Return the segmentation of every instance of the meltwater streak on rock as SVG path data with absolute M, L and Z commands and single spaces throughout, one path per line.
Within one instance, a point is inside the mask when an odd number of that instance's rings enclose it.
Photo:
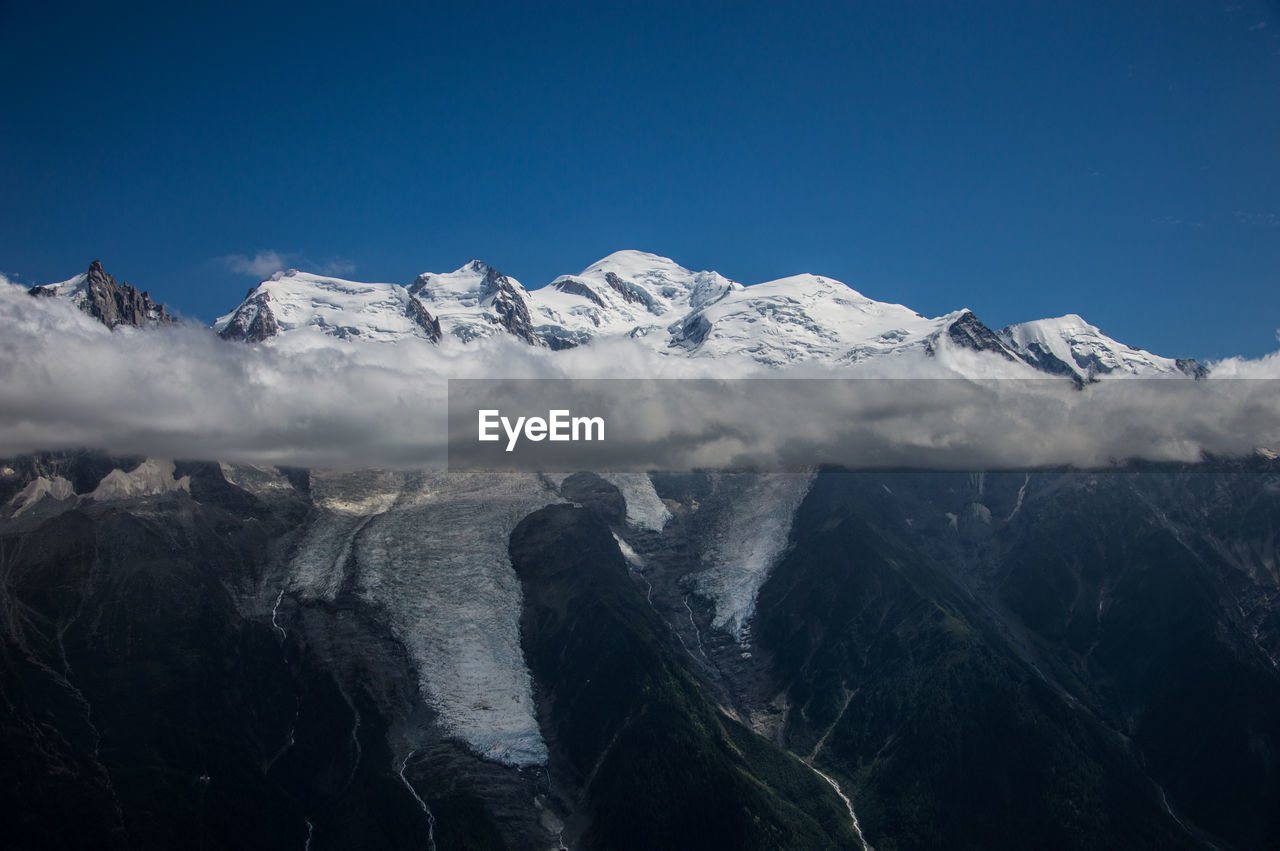
M 707 558 L 712 565 L 695 576 L 697 591 L 714 602 L 715 610 L 712 627 L 729 633 L 740 642 L 745 626 L 753 614 L 758 593 L 788 541 L 795 512 L 807 494 L 814 478 L 813 474 L 726 474 L 715 477 L 717 490 L 733 489 L 734 493 L 730 505 L 717 524 Z
M 851 801 L 848 796 L 844 794 L 836 780 L 815 767 L 806 760 L 805 765 L 830 785 L 846 806 L 851 820 L 853 829 L 860 843 L 865 851 L 874 851 L 873 847 L 868 843 L 863 834 Z
M 439 712 L 442 726 L 482 757 L 517 766 L 545 763 L 548 754 L 536 721 L 531 680 L 521 651 L 518 621 L 523 598 L 507 552 L 510 533 L 524 516 L 557 499 L 536 476 L 422 475 L 364 472 L 315 475 L 311 486 L 318 505 L 329 506 L 313 522 L 293 562 L 291 586 L 303 597 L 333 600 L 347 589 L 386 612 L 393 632 L 415 663 L 424 699 Z
M 415 751 L 411 750 L 406 755 L 401 763 L 398 773 L 401 781 L 417 803 L 421 810 L 426 815 L 428 822 L 428 850 L 436 851 L 435 834 L 436 820 L 434 814 L 407 778 L 405 774 L 409 761 L 414 756 Z

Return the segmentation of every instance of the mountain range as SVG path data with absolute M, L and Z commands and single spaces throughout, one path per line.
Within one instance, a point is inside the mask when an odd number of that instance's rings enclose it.
M 619 251 L 572 275 L 564 275 L 533 291 L 477 259 L 448 274 L 422 273 L 411 284 L 357 282 L 292 270 L 277 273 L 253 288 L 235 309 L 214 321 L 213 328 L 224 339 L 255 343 L 299 332 L 319 333 L 344 340 L 386 342 L 418 337 L 445 346 L 506 334 L 535 347 L 562 350 L 604 340 L 629 339 L 652 352 L 694 358 L 743 357 L 769 367 L 809 363 L 844 365 L 883 363 L 891 375 L 895 361 L 924 357 L 940 358 L 957 349 L 991 354 L 982 372 L 1006 377 L 1067 376 L 1083 382 L 1102 377 L 1204 377 L 1208 370 L 1192 359 L 1162 357 L 1118 342 L 1074 314 L 991 329 L 967 308 L 930 319 L 904 306 L 872 300 L 838 281 L 808 273 L 745 287 L 714 272 L 691 272 L 669 259 L 638 251 Z M 88 271 L 65 282 L 32 288 L 31 293 L 67 298 L 91 314 L 111 317 L 109 324 L 168 323 L 173 319 L 145 293 L 117 285 L 96 260 Z M 116 291 L 138 300 L 137 306 L 126 305 Z
M 1139 471 L 855 472 L 832 467 L 791 474 L 683 471 L 493 474 L 377 469 L 332 470 L 112 454 L 69 447 L 0 460 L 0 804 L 9 848 L 847 849 L 1020 848 L 1275 849 L 1280 819 L 1280 463 L 1262 453 L 1217 464 L 1148 464 Z M 216 346 L 383 345 L 405 340 L 465 353 L 483 337 L 504 337 L 550 354 L 611 341 L 715 369 L 736 358 L 773 370 L 808 364 L 899 371 L 927 361 L 981 376 L 1068 376 L 1080 384 L 1129 377 L 1203 378 L 1211 369 L 1123 346 L 1074 315 L 992 330 L 965 309 L 931 319 L 813 275 L 747 286 L 640 252 L 621 252 L 534 291 L 478 262 L 407 284 L 366 284 L 290 271 L 271 277 L 213 325 Z M 63 299 L 121 335 L 174 322 L 168 311 L 93 263 L 85 274 L 30 293 Z

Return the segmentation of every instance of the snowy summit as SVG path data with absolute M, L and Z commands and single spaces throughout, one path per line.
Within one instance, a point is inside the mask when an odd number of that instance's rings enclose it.
M 355 282 L 292 270 L 274 275 L 254 288 L 237 308 L 213 324 L 223 338 L 253 342 L 298 332 L 320 333 L 348 340 L 387 342 L 412 337 L 452 346 L 498 335 L 509 335 L 536 347 L 563 350 L 607 339 L 629 339 L 660 354 L 697 358 L 745 357 L 768 367 L 812 362 L 839 366 L 883 359 L 891 371 L 896 360 L 941 357 L 986 364 L 981 374 L 1070 376 L 1081 382 L 1103 377 L 1203 376 L 1204 368 L 1194 361 L 1162 357 L 1119 343 L 1075 315 L 1018 324 L 995 332 L 966 308 L 931 319 L 899 304 L 875 301 L 837 280 L 806 273 L 746 287 L 713 271 L 690 271 L 671 259 L 640 251 L 617 251 L 574 275 L 562 275 L 544 287 L 533 290 L 477 259 L 450 273 L 423 273 L 409 284 Z M 978 361 L 964 353 L 981 353 Z

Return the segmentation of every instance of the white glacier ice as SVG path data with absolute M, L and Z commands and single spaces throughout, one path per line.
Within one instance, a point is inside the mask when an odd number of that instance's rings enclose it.
M 625 500 L 626 506 L 626 519 L 629 524 L 652 531 L 661 532 L 667 522 L 671 517 L 671 513 L 659 497 L 648 474 L 642 473 L 608 473 L 601 476 L 618 488 Z
M 715 610 L 712 627 L 729 633 L 739 642 L 754 610 L 758 593 L 787 545 L 795 513 L 813 482 L 813 473 L 777 473 L 773 474 L 727 474 L 716 477 L 717 488 L 732 487 L 734 491 L 730 507 L 719 518 L 706 559 L 711 565 L 696 575 L 696 590 L 714 602 Z
M 422 696 L 439 714 L 441 726 L 481 756 L 514 766 L 544 764 L 548 753 L 537 724 L 530 675 L 523 659 L 519 629 L 523 593 L 508 556 L 508 539 L 516 524 L 531 512 L 558 499 L 542 480 L 534 475 L 452 474 L 412 474 L 365 471 L 316 475 L 311 486 L 318 505 L 327 507 L 311 526 L 292 563 L 291 589 L 301 596 L 333 600 L 344 587 L 385 611 L 395 637 L 406 647 L 417 669 Z

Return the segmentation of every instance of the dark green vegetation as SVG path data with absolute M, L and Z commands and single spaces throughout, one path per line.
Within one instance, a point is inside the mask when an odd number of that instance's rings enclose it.
M 1256 628 L 1275 621 L 1259 595 L 1275 594 L 1275 575 L 1258 577 L 1261 586 L 1241 572 L 1243 563 L 1271 564 L 1280 517 L 1274 479 L 1264 474 L 1189 474 L 1082 475 L 826 475 L 819 478 L 796 519 L 790 550 L 760 593 L 756 640 L 773 651 L 775 673 L 789 700 L 785 743 L 801 753 L 819 747 L 815 762 L 850 788 L 864 829 L 877 848 L 1084 847 L 1274 847 L 1280 835 L 1280 678 L 1273 663 L 1275 634 Z
M 801 849 L 857 847 L 845 808 L 826 783 L 796 759 L 717 712 L 689 673 L 667 627 L 637 592 L 605 522 L 586 509 L 552 505 L 526 518 L 512 535 L 512 559 L 527 595 L 521 625 L 526 658 L 541 689 L 542 722 L 561 757 L 552 766 L 573 795 L 586 803 L 586 847 L 626 849 L 676 848 Z

